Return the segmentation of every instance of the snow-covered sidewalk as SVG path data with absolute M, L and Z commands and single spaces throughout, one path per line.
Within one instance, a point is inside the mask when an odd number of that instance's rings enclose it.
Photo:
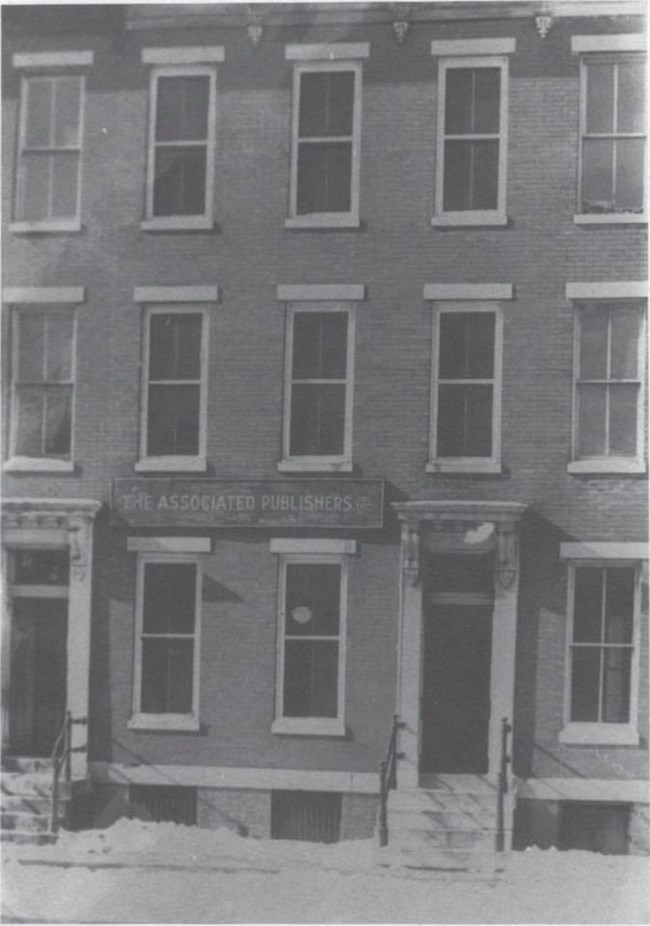
M 404 867 L 402 858 L 390 849 L 379 850 L 373 841 L 345 842 L 330 846 L 297 842 L 245 839 L 226 831 L 121 820 L 108 829 L 63 834 L 56 845 L 36 848 L 21 846 L 3 846 L 3 913 L 6 920 L 59 922 L 262 923 L 290 922 L 469 923 L 647 923 L 650 917 L 647 858 L 603 856 L 590 853 L 529 850 L 507 856 L 502 872 L 489 869 L 470 877 Z

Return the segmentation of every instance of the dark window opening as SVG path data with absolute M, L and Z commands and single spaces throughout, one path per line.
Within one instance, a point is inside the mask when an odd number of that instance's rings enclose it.
M 153 785 L 130 785 L 130 803 L 139 810 L 143 810 L 146 816 L 155 822 L 172 822 L 192 826 L 197 824 L 197 789 L 192 787 Z
M 294 791 L 273 791 L 271 797 L 271 838 L 328 843 L 334 843 L 340 841 L 340 834 L 342 795 L 333 793 Z
M 560 809 L 560 819 L 558 847 L 563 850 L 583 850 L 609 854 L 628 854 L 629 825 L 631 805 L 583 802 L 562 802 Z

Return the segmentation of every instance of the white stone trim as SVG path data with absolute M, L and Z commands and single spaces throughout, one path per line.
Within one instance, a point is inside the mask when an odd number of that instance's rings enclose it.
M 36 457 L 32 458 L 23 456 L 13 456 L 4 463 L 3 468 L 4 472 L 29 472 L 36 473 L 73 472 L 75 468 L 75 462 L 71 459 L 65 459 L 42 457 Z
M 258 790 L 310 790 L 374 795 L 378 794 L 378 774 L 374 772 L 359 772 L 282 768 L 269 768 L 156 764 L 135 766 L 116 763 L 94 761 L 89 763 L 92 781 L 104 783 L 127 784 L 175 784 L 183 786 L 224 789 L 228 788 Z
M 643 459 L 610 456 L 612 457 L 608 457 L 589 459 L 581 459 L 570 462 L 567 467 L 567 471 L 572 474 L 590 474 L 613 473 L 625 474 L 632 473 L 644 473 L 647 467 Z
M 211 215 L 205 216 L 191 216 L 178 215 L 174 216 L 162 216 L 152 217 L 141 221 L 140 227 L 143 231 L 150 232 L 197 231 L 212 231 L 215 227 L 215 223 Z
M 603 52 L 626 52 L 643 51 L 647 48 L 644 33 L 623 33 L 602 35 L 572 35 L 571 40 L 571 52 L 576 53 Z
M 334 538 L 307 538 L 283 537 L 283 538 L 270 538 L 270 552 L 274 554 L 344 554 L 353 555 L 357 553 L 357 541 Z
M 82 227 L 80 217 L 75 218 L 36 220 L 11 222 L 9 226 L 9 231 L 13 234 L 30 234 L 34 233 L 45 234 L 75 233 L 81 231 Z
M 285 46 L 285 60 L 292 61 L 331 61 L 338 60 L 367 59 L 370 54 L 370 43 L 343 43 L 297 44 L 292 44 Z
M 563 778 L 517 779 L 517 797 L 521 799 L 544 800 L 552 801 L 561 800 L 573 800 L 622 802 L 649 804 L 648 784 L 646 780 L 604 779 L 565 777 Z
M 219 285 L 215 285 L 161 286 L 142 286 L 134 288 L 133 297 L 135 303 L 164 303 L 171 302 L 186 303 L 209 302 L 219 302 Z
M 199 554 L 211 552 L 211 541 L 209 537 L 189 537 L 177 536 L 151 537 L 151 536 L 127 537 L 127 551 L 136 553 L 147 552 L 194 553 Z
M 512 37 L 501 37 L 497 38 L 462 39 L 442 40 L 431 40 L 430 53 L 434 56 L 464 56 L 487 55 L 500 55 L 514 53 L 516 49 L 516 39 Z
M 279 301 L 291 302 L 314 301 L 363 301 L 366 297 L 366 284 L 279 284 L 277 288 L 277 297 Z
M 143 64 L 162 65 L 192 64 L 207 63 L 219 63 L 225 61 L 225 51 L 224 46 L 187 46 L 185 47 L 165 47 L 143 48 L 141 52 L 141 59 Z
M 334 736 L 341 737 L 346 735 L 345 725 L 342 719 L 335 718 L 279 717 L 272 722 L 271 730 L 272 734 L 310 736 Z
M 646 560 L 649 556 L 649 545 L 644 542 L 611 542 L 561 542 L 560 547 L 560 558 L 570 560 L 586 559 L 591 560 Z
M 583 745 L 621 745 L 638 746 L 640 739 L 638 731 L 630 724 L 594 723 L 568 722 L 559 734 L 559 742 L 564 744 Z
M 176 731 L 197 732 L 200 728 L 200 722 L 198 716 L 191 714 L 187 715 L 175 714 L 156 714 L 134 713 L 127 723 L 127 728 L 131 730 L 152 731 Z
M 85 301 L 85 287 L 8 287 L 2 289 L 2 298 L 5 303 L 12 304 L 45 304 L 52 303 L 77 304 Z
M 94 65 L 94 53 L 91 49 L 81 51 L 60 51 L 17 53 L 12 55 L 12 65 L 16 68 L 26 68 L 66 67 Z
M 566 282 L 565 294 L 568 300 L 591 299 L 617 299 L 648 298 L 649 285 L 647 281 L 610 281 L 606 282 Z
M 615 225 L 648 224 L 648 215 L 644 213 L 619 212 L 621 213 L 608 213 L 604 214 L 592 213 L 579 213 L 574 215 L 573 220 L 574 224 L 579 225 Z
M 441 301 L 464 300 L 479 300 L 492 301 L 513 299 L 514 288 L 512 283 L 460 283 L 456 284 L 425 284 L 423 291 L 424 300 Z

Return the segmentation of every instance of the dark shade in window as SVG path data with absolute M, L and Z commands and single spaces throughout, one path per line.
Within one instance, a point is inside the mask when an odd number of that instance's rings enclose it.
M 200 363 L 202 315 L 186 313 L 180 314 L 156 314 L 150 316 L 150 351 L 149 376 L 151 380 L 179 380 L 200 378 Z
M 158 77 L 155 137 L 157 141 L 204 141 L 207 137 L 210 82 L 208 76 L 187 76 L 183 77 Z
M 194 646 L 194 639 L 185 639 L 144 636 L 142 642 L 141 712 L 159 714 L 170 713 L 189 714 L 192 709 L 192 693 Z
M 443 312 L 440 317 L 439 372 L 440 379 L 492 379 L 494 372 L 494 347 L 495 315 L 490 312 Z
M 148 634 L 195 634 L 196 581 L 196 566 L 191 563 L 144 563 L 143 633 Z
M 352 142 L 343 141 L 322 143 L 299 142 L 298 155 L 297 212 L 300 215 L 313 213 L 336 212 L 349 212 L 351 207 Z
M 167 145 L 158 147 L 155 153 L 153 212 L 155 216 L 188 215 L 203 215 L 205 211 L 207 150 L 205 146 L 182 146 Z
M 443 205 L 444 211 L 489 210 L 497 209 L 498 204 L 498 178 L 499 140 L 447 140 L 444 144 L 444 184 Z
M 438 388 L 437 456 L 442 457 L 490 457 L 492 453 L 492 413 L 493 387 L 489 385 L 450 385 L 440 382 Z
M 199 448 L 200 387 L 191 385 L 176 386 L 152 385 L 149 389 L 149 416 L 147 440 L 147 447 L 149 456 L 174 455 L 198 455 Z
M 286 634 L 290 636 L 299 635 L 316 635 L 337 636 L 339 631 L 340 597 L 340 566 L 333 564 L 288 564 L 286 568 Z M 296 609 L 298 618 L 294 619 Z
M 341 455 L 344 450 L 345 396 L 345 385 L 311 384 L 294 384 L 292 391 L 290 440 L 290 455 Z
M 300 85 L 299 135 L 301 139 L 313 137 L 351 136 L 353 129 L 354 89 L 355 73 L 351 71 L 336 71 L 332 72 L 311 72 L 300 74 Z
M 446 72 L 445 135 L 484 134 L 498 134 L 500 126 L 500 91 L 501 73 L 499 68 L 449 68 Z
M 305 312 L 295 314 L 293 332 L 293 361 L 292 374 L 294 379 L 344 379 L 346 374 L 347 342 L 347 328 L 348 318 L 347 313 L 327 312 L 322 313 Z
M 338 645 L 337 641 L 301 640 L 286 640 L 285 648 L 284 717 L 336 717 L 338 704 L 337 688 L 338 672 Z

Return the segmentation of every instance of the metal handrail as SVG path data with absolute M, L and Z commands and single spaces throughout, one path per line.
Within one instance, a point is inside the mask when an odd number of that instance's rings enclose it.
M 70 784 L 72 776 L 71 755 L 73 751 L 78 751 L 83 747 L 73 748 L 71 743 L 72 735 L 72 724 L 86 725 L 87 718 L 73 718 L 70 711 L 66 711 L 64 719 L 54 744 L 51 755 L 53 775 L 51 799 L 51 811 L 50 828 L 52 833 L 57 834 L 59 827 L 59 798 L 61 771 L 63 770 L 65 783 Z
M 380 804 L 378 829 L 380 846 L 385 847 L 388 843 L 387 806 L 389 791 L 397 787 L 397 759 L 401 757 L 397 750 L 397 740 L 398 730 L 402 724 L 397 713 L 393 717 L 391 731 L 386 757 L 380 764 Z
M 511 758 L 508 752 L 508 736 L 512 731 L 512 727 L 507 718 L 503 717 L 501 724 L 501 752 L 498 782 L 496 852 L 504 852 L 505 848 L 505 796 L 508 791 L 508 766 L 511 761 Z

